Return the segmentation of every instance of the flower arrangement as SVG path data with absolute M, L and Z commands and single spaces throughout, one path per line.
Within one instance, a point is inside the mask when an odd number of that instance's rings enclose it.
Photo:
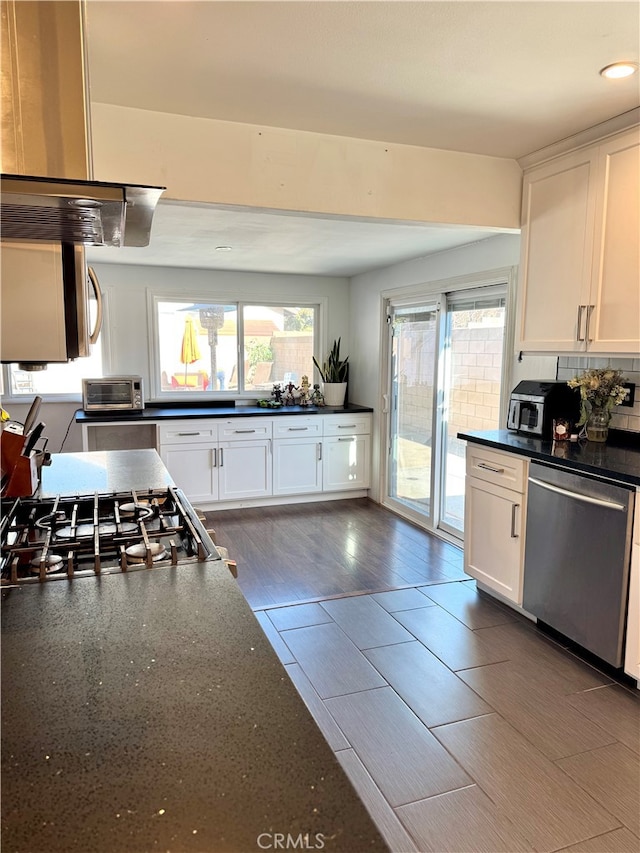
M 590 412 L 595 409 L 603 411 L 610 417 L 611 410 L 625 399 L 626 389 L 623 384 L 622 371 L 605 368 L 603 369 L 587 369 L 579 376 L 575 377 L 567 382 L 570 388 L 580 388 L 581 406 L 581 416 L 578 426 L 586 424 Z

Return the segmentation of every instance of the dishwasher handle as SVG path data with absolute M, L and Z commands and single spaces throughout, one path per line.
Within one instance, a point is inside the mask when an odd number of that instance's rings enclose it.
M 527 482 L 538 486 L 549 491 L 580 501 L 610 509 L 627 512 L 627 506 L 614 502 L 593 497 L 576 492 L 545 482 L 533 477 L 529 477 Z

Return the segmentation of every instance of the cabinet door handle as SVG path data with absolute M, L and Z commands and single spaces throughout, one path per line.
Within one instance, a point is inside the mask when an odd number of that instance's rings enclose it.
M 320 441 L 317 445 L 318 454 L 317 457 L 318 461 L 322 461 L 322 444 Z
M 584 336 L 581 336 L 582 316 L 585 306 L 580 304 L 578 307 L 577 322 L 576 341 L 581 342 L 585 340 Z
M 593 340 L 590 336 L 590 322 L 592 314 L 595 308 L 595 305 L 588 305 L 586 315 L 585 338 L 588 344 Z
M 219 450 L 219 454 L 220 460 L 219 467 L 223 467 L 224 463 L 223 448 L 220 448 Z
M 504 473 L 504 468 L 500 468 L 492 466 L 486 463 L 481 462 L 477 463 L 477 467 L 496 473 Z
M 340 425 L 341 424 L 337 425 L 338 429 L 351 429 L 356 428 L 356 424 Z
M 212 467 L 215 468 L 217 467 L 217 448 L 213 448 L 212 450 L 212 454 L 213 460 Z
M 238 429 L 234 430 L 234 433 L 239 434 L 251 434 L 256 432 L 256 430 L 254 429 Z
M 512 504 L 511 519 L 511 527 L 510 538 L 518 538 L 518 534 L 515 532 L 516 510 L 519 508 L 520 504 Z
M 355 438 L 351 437 L 343 437 L 345 438 L 339 437 L 338 440 L 339 442 L 343 442 L 345 441 L 349 442 L 353 442 Z
M 99 283 L 95 271 L 90 265 L 87 269 L 89 279 L 93 288 L 97 306 L 95 326 L 89 338 L 91 344 L 95 344 L 97 341 L 102 327 L 103 319 L 103 298 Z
M 179 431 L 178 436 L 197 436 L 201 435 L 201 433 L 197 431 L 194 432 L 180 432 Z
M 626 511 L 626 505 L 604 499 L 600 499 L 559 487 L 553 484 L 529 476 L 528 482 L 536 485 L 541 488 L 576 500 L 612 510 L 621 511 Z
M 289 426 L 288 431 L 307 431 L 308 429 L 308 427 L 304 426 L 306 427 L 290 427 Z

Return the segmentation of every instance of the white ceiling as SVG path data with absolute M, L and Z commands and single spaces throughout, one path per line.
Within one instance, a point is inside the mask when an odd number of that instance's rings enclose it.
M 145 248 L 87 249 L 87 258 L 94 263 L 101 262 L 282 273 L 348 276 L 473 242 L 496 233 L 494 229 L 451 227 L 433 227 L 418 223 L 405 223 L 280 213 L 255 209 L 244 210 L 198 204 L 185 205 L 177 202 L 160 202 L 154 216 L 151 245 Z M 218 246 L 231 247 L 231 251 L 216 251 Z
M 328 0 L 272 2 L 268 0 L 147 0 L 123 2 L 88 0 L 88 41 L 92 100 L 166 112 L 516 158 L 639 106 L 639 77 L 607 82 L 597 73 L 602 66 L 621 59 L 639 60 L 640 3 L 611 0 L 472 1 L 462 0 Z M 121 250 L 107 259 L 117 262 L 347 275 L 474 241 L 488 235 L 474 231 L 308 217 L 163 203 L 156 214 L 151 246 L 144 250 Z M 232 245 L 234 252 L 214 253 L 215 245 Z

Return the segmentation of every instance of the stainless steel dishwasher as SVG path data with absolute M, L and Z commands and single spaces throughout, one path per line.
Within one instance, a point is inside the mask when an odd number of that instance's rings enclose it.
M 634 492 L 632 488 L 532 462 L 529 469 L 524 576 L 523 608 L 540 620 L 612 665 L 620 668 L 623 660 L 623 642 L 627 605 Z

